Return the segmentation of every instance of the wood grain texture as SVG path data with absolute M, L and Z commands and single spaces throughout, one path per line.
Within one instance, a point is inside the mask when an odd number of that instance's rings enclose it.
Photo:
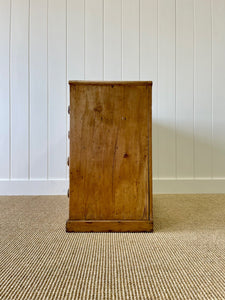
M 151 221 L 132 221 L 117 220 L 101 221 L 91 220 L 87 221 L 77 220 L 68 220 L 67 222 L 66 231 L 69 232 L 152 232 L 153 230 L 153 222 Z
M 151 156 L 151 82 L 147 82 L 123 84 L 114 82 L 108 83 L 76 83 L 72 82 L 70 88 L 70 209 L 69 220 L 149 220 L 152 211 L 151 206 L 152 191 Z

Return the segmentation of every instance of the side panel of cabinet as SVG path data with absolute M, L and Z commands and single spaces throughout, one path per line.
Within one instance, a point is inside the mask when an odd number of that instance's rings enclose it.
M 151 177 L 149 154 L 151 134 L 150 121 L 150 93 L 151 86 L 101 85 L 78 85 L 70 87 L 70 201 L 70 220 L 148 220 L 150 211 Z

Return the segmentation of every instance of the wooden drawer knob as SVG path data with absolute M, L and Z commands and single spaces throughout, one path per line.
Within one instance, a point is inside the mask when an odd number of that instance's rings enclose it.
M 68 139 L 70 139 L 70 131 L 68 131 Z
M 67 196 L 69 199 L 69 188 L 67 191 Z
M 70 104 L 68 107 L 68 114 L 70 114 Z
M 67 159 L 67 164 L 69 167 L 69 156 Z

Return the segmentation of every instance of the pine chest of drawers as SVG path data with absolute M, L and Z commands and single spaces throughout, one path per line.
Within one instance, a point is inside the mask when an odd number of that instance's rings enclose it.
M 151 93 L 152 83 L 148 81 L 126 82 L 106 82 L 70 81 L 70 138 L 69 177 L 69 218 L 66 224 L 66 232 L 107 232 L 111 231 L 124 232 L 153 231 L 152 206 L 152 137 L 151 130 L 152 126 L 151 109 Z

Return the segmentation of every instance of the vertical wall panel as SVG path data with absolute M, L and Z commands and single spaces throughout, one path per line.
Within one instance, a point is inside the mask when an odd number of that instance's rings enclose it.
M 158 103 L 157 94 L 158 90 L 157 85 L 157 26 L 157 0 L 141 0 L 140 3 L 140 80 L 148 80 L 153 81 L 152 98 L 152 121 L 153 125 L 152 132 L 152 137 L 154 142 L 152 146 L 153 164 L 153 175 L 155 178 L 158 177 L 158 145 L 157 140 L 158 130 L 157 125 L 158 109 Z
M 212 11 L 213 29 L 212 34 L 213 38 L 212 45 L 213 56 L 212 67 L 213 90 L 212 94 L 213 98 L 213 151 L 213 177 L 225 177 L 225 133 L 224 135 L 225 127 L 225 92 L 224 83 L 225 61 L 225 0 L 217 0 L 212 2 Z
M 103 65 L 104 58 L 103 53 L 104 53 L 103 48 L 104 43 L 103 38 L 103 8 L 104 8 L 103 4 L 103 0 L 85 0 L 85 79 L 90 80 L 101 80 L 104 78 Z
M 10 1 L 0 0 L 0 167 L 0 178 L 9 178 L 9 168 L 10 164 L 9 159 L 9 137 L 9 112 L 10 94 L 9 65 L 10 59 L 9 55 L 10 49 Z
M 30 0 L 30 176 L 32 179 L 37 178 L 47 178 L 47 105 L 47 0 Z
M 122 51 L 122 36 L 121 32 L 122 28 L 122 20 L 121 15 L 122 13 L 121 0 L 109 0 L 105 1 L 104 12 L 104 25 L 105 23 L 104 30 L 104 70 L 105 80 L 121 80 L 122 76 L 121 71 L 122 55 L 121 57 Z
M 84 36 L 85 24 L 85 9 L 84 11 L 85 1 L 83 0 L 68 0 L 67 3 L 67 81 L 72 80 L 80 80 L 84 79 L 85 75 L 84 64 L 85 55 L 84 50 L 84 40 L 85 34 Z M 67 105 L 69 105 L 70 97 L 69 85 L 67 83 Z M 69 138 L 67 141 L 67 156 L 69 156 Z M 67 113 L 67 128 L 69 128 L 69 116 Z M 67 169 L 67 177 L 69 176 L 68 167 Z
M 175 103 L 175 0 L 159 0 L 158 3 L 158 121 L 158 130 L 159 154 L 158 158 L 159 170 L 159 177 L 176 177 L 176 168 L 175 125 L 175 112 L 176 108 Z
M 29 4 L 29 0 L 12 0 L 11 31 L 12 29 L 11 38 L 11 148 L 11 175 L 13 179 L 23 179 L 28 178 L 28 170 L 29 166 L 28 157 L 28 114 L 29 100 L 28 93 L 29 95 L 28 76 L 28 47 L 29 43 L 28 38 Z
M 84 79 L 84 18 L 85 14 L 84 9 L 84 0 L 68 0 L 67 5 L 67 35 L 68 41 L 67 39 L 68 55 L 67 60 L 68 80 L 80 80 Z
M 67 139 L 67 131 L 69 127 L 69 118 L 67 114 L 67 106 L 69 102 L 69 91 L 68 80 L 153 80 L 153 100 L 152 104 L 153 122 L 153 177 L 159 179 L 184 178 L 193 179 L 207 178 L 212 179 L 225 178 L 225 137 L 224 133 L 225 123 L 225 94 L 223 84 L 225 61 L 225 0 L 0 0 L 0 178 L 4 180 L 55 179 L 68 178 L 66 158 L 69 154 L 69 143 Z
M 157 4 L 155 0 L 140 0 L 140 80 L 151 80 L 156 77 L 157 70 L 157 8 Z
M 139 0 L 123 0 L 122 3 L 123 7 L 122 8 L 123 17 L 122 30 L 123 30 L 122 34 L 123 38 L 122 49 L 122 80 L 138 80 L 140 76 L 139 63 L 140 58 L 139 53 L 140 47 L 139 40 L 140 22 L 139 24 L 140 18 L 139 20 L 140 13 Z
M 193 178 L 193 61 L 194 57 L 193 54 L 194 44 L 193 46 L 194 28 L 193 24 L 194 18 L 194 4 L 193 0 L 180 0 L 176 1 L 177 5 L 176 10 L 176 79 L 176 130 L 177 152 L 176 150 L 177 158 L 177 176 L 183 178 Z
M 48 97 L 48 153 L 48 178 L 65 178 L 66 176 L 66 116 L 67 112 L 66 103 L 67 86 L 66 65 L 66 2 L 62 0 L 49 0 L 48 15 Z
M 211 177 L 212 173 L 212 150 L 211 146 L 212 130 L 212 78 L 211 41 L 211 0 L 195 0 L 195 76 L 195 80 L 194 85 L 195 89 L 194 100 L 194 122 L 195 138 L 194 142 L 195 146 L 195 151 L 194 155 L 195 159 L 195 177 Z

